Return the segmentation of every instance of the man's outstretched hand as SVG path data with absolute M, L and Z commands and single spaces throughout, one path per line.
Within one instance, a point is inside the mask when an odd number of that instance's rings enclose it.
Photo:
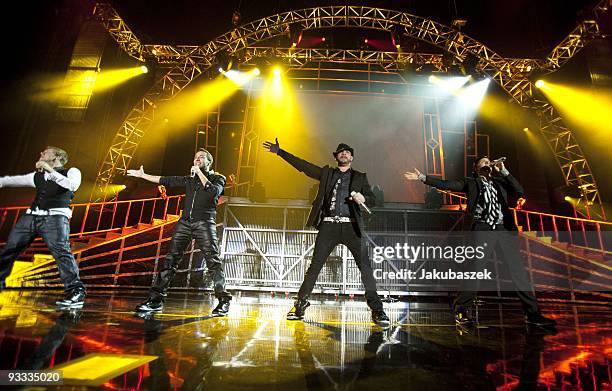
M 144 175 L 144 170 L 142 165 L 141 165 L 139 170 L 135 170 L 131 169 L 132 170 L 127 170 L 126 176 L 138 177 L 142 178 Z
M 404 177 L 408 180 L 419 180 L 421 173 L 419 170 L 415 168 L 415 171 L 413 172 L 408 171 L 404 173 Z
M 263 147 L 267 149 L 269 152 L 277 154 L 279 152 L 280 148 L 279 141 L 278 143 L 278 138 L 275 138 L 275 143 L 274 143 L 267 141 L 263 143 Z

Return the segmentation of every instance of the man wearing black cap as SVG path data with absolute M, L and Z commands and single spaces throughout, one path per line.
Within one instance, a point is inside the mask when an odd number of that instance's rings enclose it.
M 459 180 L 442 180 L 422 173 L 417 169 L 413 172 L 407 172 L 403 175 L 409 180 L 419 180 L 428 185 L 444 190 L 448 190 L 467 193 L 467 205 L 466 212 L 472 231 L 478 231 L 477 238 L 486 238 L 495 242 L 487 244 L 491 252 L 496 247 L 501 251 L 500 255 L 509 270 L 524 311 L 526 323 L 541 326 L 554 326 L 557 322 L 542 315 L 522 261 L 517 242 L 514 237 L 512 231 L 518 231 L 508 204 L 508 193 L 523 196 L 523 188 L 504 166 L 503 159 L 492 161 L 485 155 L 476 159 L 474 166 L 473 177 L 469 177 Z M 454 301 L 453 307 L 456 323 L 461 324 L 473 322 L 468 309 L 473 303 L 475 292 L 468 289 L 462 289 Z M 478 269 L 482 269 L 487 257 L 485 256 L 480 264 L 474 265 Z
M 355 154 L 351 147 L 343 143 L 339 144 L 333 155 L 337 162 L 337 168 L 327 166 L 320 167 L 297 157 L 280 148 L 278 139 L 274 142 L 264 142 L 264 147 L 270 152 L 277 154 L 294 167 L 308 176 L 320 182 L 316 197 L 308 218 L 307 225 L 319 229 L 316 239 L 312 260 L 299 291 L 294 306 L 287 315 L 287 320 L 298 320 L 303 319 L 305 311 L 310 304 L 308 300 L 321 270 L 329 255 L 338 244 L 344 244 L 350 250 L 361 273 L 362 282 L 365 288 L 366 301 L 372 312 L 372 320 L 379 325 L 388 326 L 390 321 L 383 309 L 383 304 L 377 293 L 375 280 L 365 244 L 362 240 L 364 224 L 359 205 L 373 206 L 375 202 L 366 174 L 350 168 Z

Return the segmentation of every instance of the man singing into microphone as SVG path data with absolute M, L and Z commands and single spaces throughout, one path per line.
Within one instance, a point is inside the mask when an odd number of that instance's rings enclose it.
M 360 207 L 374 206 L 375 200 L 365 173 L 350 169 L 355 154 L 351 147 L 343 143 L 339 144 L 333 155 L 337 162 L 337 169 L 329 166 L 320 167 L 297 157 L 280 148 L 278 138 L 274 143 L 265 141 L 264 146 L 269 152 L 277 154 L 299 171 L 320 182 L 317 194 L 308 218 L 307 225 L 320 229 L 316 238 L 312 260 L 299 291 L 293 307 L 287 315 L 287 320 L 302 320 L 309 304 L 308 300 L 321 270 L 329 255 L 338 244 L 344 244 L 350 250 L 361 273 L 362 282 L 365 288 L 366 301 L 372 312 L 372 321 L 381 326 L 388 326 L 390 321 L 383 309 L 383 304 L 377 293 L 376 284 L 365 244 L 363 240 L 363 232 L 364 224 Z
M 504 166 L 504 158 L 492 162 L 485 155 L 476 159 L 474 166 L 474 176 L 458 180 L 441 180 L 431 176 L 422 174 L 417 168 L 414 172 L 407 172 L 403 175 L 409 180 L 419 180 L 428 185 L 444 190 L 448 190 L 467 193 L 467 205 L 466 214 L 471 223 L 471 231 L 488 232 L 475 236 L 495 241 L 487 244 L 487 248 L 490 253 L 497 248 L 498 254 L 507 266 L 523 308 L 526 323 L 541 326 L 553 326 L 557 323 L 551 319 L 544 317 L 541 313 L 519 251 L 519 244 L 512 231 L 517 231 L 513 216 L 508 205 L 508 193 L 519 196 L 523 195 L 523 188 Z M 467 289 L 465 284 L 455 300 L 453 306 L 455 321 L 459 324 L 467 324 L 473 322 L 469 309 L 473 304 L 475 292 Z M 475 261 L 477 270 L 482 270 L 487 259 L 486 255 L 481 261 Z
M 60 278 L 64 285 L 65 298 L 55 303 L 59 306 L 67 308 L 79 308 L 83 306 L 86 295 L 86 290 L 79 276 L 79 269 L 70 248 L 69 233 L 70 229 L 69 220 L 72 215 L 70 204 L 75 192 L 79 187 L 81 182 L 81 171 L 74 167 L 67 169 L 63 167 L 68 162 L 68 154 L 60 148 L 48 146 L 41 154 L 35 166 L 37 171 L 24 175 L 0 177 L 0 187 L 36 187 L 36 197 L 30 208 L 19 219 L 11 231 L 6 244 L 0 255 L 0 291 L 4 288 L 5 281 L 12 269 L 14 262 L 25 249 L 30 245 L 37 235 L 42 236 L 57 264 Z
M 225 278 L 223 264 L 219 256 L 215 221 L 217 203 L 224 189 L 226 178 L 222 175 L 210 170 L 213 160 L 212 155 L 204 149 L 200 149 L 195 155 L 191 172 L 191 176 L 154 176 L 145 173 L 142 166 L 137 170 L 128 170 L 126 175 L 140 178 L 169 187 L 185 187 L 185 201 L 182 217 L 177 223 L 170 245 L 168 253 L 151 287 L 148 299 L 137 306 L 136 310 L 140 312 L 157 312 L 162 311 L 168 288 L 177 270 L 185 250 L 194 237 L 204 256 L 208 271 L 212 276 L 215 295 L 219 301 L 218 305 L 212 310 L 212 316 L 226 316 L 229 310 L 231 297 L 225 289 Z

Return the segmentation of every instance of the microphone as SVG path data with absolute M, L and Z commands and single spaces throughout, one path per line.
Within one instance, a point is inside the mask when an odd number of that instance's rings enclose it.
M 354 202 L 357 202 L 359 206 L 363 208 L 363 210 L 369 214 L 373 213 L 370 210 L 365 203 L 360 203 L 356 201 Z M 353 197 L 358 193 L 355 191 L 353 191 L 350 193 L 351 197 Z M 352 199 L 355 200 L 354 198 Z
M 492 161 L 491 163 L 499 163 L 503 162 L 508 158 L 504 157 L 501 157 L 497 159 Z
M 192 178 L 195 177 L 196 173 L 196 171 L 193 165 L 191 168 L 190 175 Z

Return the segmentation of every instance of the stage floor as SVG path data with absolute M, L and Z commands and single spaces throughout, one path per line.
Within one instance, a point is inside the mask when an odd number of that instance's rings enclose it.
M 287 321 L 284 316 L 293 303 L 290 298 L 259 294 L 235 294 L 228 318 L 210 318 L 209 313 L 216 303 L 208 293 L 172 293 L 163 314 L 140 318 L 131 311 L 147 292 L 90 292 L 83 310 L 57 311 L 54 304 L 60 292 L 24 291 L 5 291 L 0 294 L 0 370 L 62 368 L 65 377 L 63 386 L 41 386 L 50 389 L 75 389 L 152 390 L 243 390 L 256 389 L 277 390 L 496 390 L 526 389 L 603 390 L 612 388 L 612 306 L 543 304 L 544 312 L 558 321 L 557 334 L 526 329 L 517 303 L 487 304 L 478 309 L 479 327 L 459 330 L 455 327 L 447 304 L 439 302 L 406 302 L 384 303 L 393 324 L 386 331 L 370 323 L 368 310 L 364 302 L 357 300 L 314 300 L 303 322 Z

